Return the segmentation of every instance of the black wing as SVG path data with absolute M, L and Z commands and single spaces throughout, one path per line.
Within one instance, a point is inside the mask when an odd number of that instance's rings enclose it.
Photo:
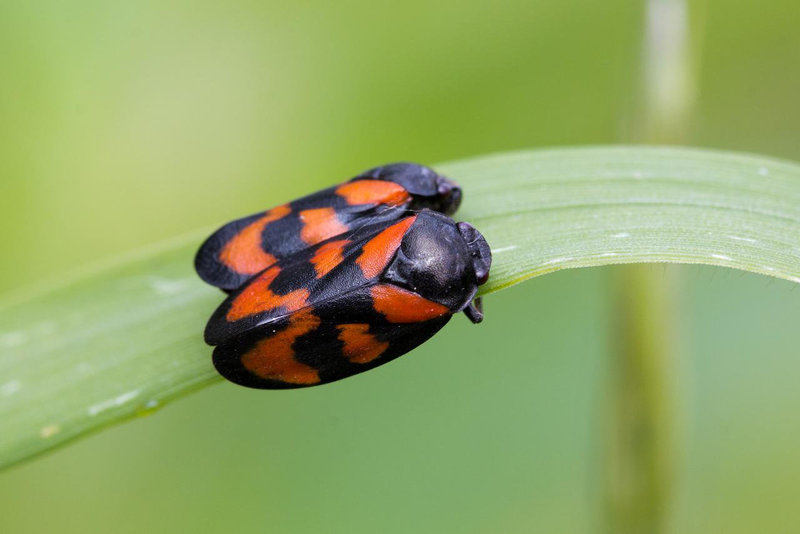
M 247 387 L 263 389 L 279 389 L 305 387 L 331 382 L 368 370 L 388 362 L 420 345 L 441 329 L 453 315 L 441 305 L 435 305 L 428 313 L 433 317 L 420 321 L 397 323 L 377 310 L 382 306 L 375 302 L 376 288 L 389 285 L 373 285 L 357 288 L 311 307 L 290 314 L 225 342 L 214 349 L 213 361 L 218 372 L 230 381 Z
M 331 237 L 352 231 L 365 225 L 395 220 L 407 215 L 407 208 L 413 199 L 404 188 L 392 182 L 377 180 L 357 180 L 329 188 L 272 209 L 232 221 L 215 231 L 202 245 L 195 258 L 195 268 L 201 278 L 208 283 L 227 291 L 237 289 L 253 276 L 276 262 Z
M 205 341 L 212 345 L 219 345 L 231 338 L 240 336 L 255 328 L 266 326 L 289 315 L 375 282 L 382 273 L 380 263 L 387 264 L 399 247 L 405 232 L 417 217 L 411 216 L 397 222 L 391 221 L 364 226 L 349 234 L 332 238 L 282 259 L 252 278 L 242 287 L 235 291 L 217 308 L 206 326 Z M 378 265 L 372 272 L 365 272 L 362 267 L 365 257 L 375 259 Z M 369 243 L 379 243 L 381 247 L 371 247 Z

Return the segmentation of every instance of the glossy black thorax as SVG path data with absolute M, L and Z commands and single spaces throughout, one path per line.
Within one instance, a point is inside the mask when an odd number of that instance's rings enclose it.
M 406 233 L 394 258 L 382 276 L 384 280 L 412 291 L 427 299 L 445 305 L 454 313 L 463 310 L 475 297 L 479 285 L 486 281 L 491 258 L 485 239 L 472 226 L 466 225 L 473 231 L 466 235 L 460 226 L 466 223 L 455 224 L 448 216 L 424 209 L 418 214 L 414 223 Z
M 368 170 L 353 179 L 376 179 L 394 182 L 403 187 L 412 197 L 409 209 L 414 210 L 430 209 L 448 215 L 453 215 L 460 205 L 462 197 L 461 188 L 455 182 L 437 173 L 427 166 L 414 163 L 403 162 L 384 165 Z

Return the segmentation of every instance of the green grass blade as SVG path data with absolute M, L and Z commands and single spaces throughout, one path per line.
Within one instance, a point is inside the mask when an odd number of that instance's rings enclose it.
M 468 202 L 458 215 L 472 222 L 484 233 L 494 252 L 492 276 L 483 292 L 490 292 L 558 269 L 625 263 L 650 262 L 696 263 L 735 268 L 800 282 L 800 165 L 754 156 L 689 149 L 634 147 L 597 148 L 557 149 L 491 156 L 443 165 L 437 168 L 463 182 Z
M 466 200 L 458 217 L 470 221 L 483 232 L 495 252 L 492 273 L 485 294 L 532 277 L 565 268 L 637 262 L 671 262 L 721 265 L 800 282 L 800 165 L 770 159 L 698 150 L 636 147 L 606 147 L 537 151 L 491 156 L 441 165 L 436 168 L 463 184 Z M 195 277 L 191 259 L 204 234 L 198 234 L 105 266 L 0 306 L 0 468 L 51 449 L 71 439 L 138 414 L 148 414 L 168 400 L 218 380 L 210 362 L 210 349 L 201 341 L 204 323 L 223 296 Z M 265 199 L 265 204 L 277 204 L 287 199 Z

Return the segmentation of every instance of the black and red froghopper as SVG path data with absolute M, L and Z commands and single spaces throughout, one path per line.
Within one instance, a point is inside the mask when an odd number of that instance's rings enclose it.
M 231 222 L 218 229 L 203 244 L 195 257 L 195 268 L 202 279 L 212 285 L 228 291 L 237 289 L 254 275 L 281 259 L 333 236 L 353 231 L 366 224 L 397 220 L 410 213 L 426 208 L 449 215 L 455 213 L 461 203 L 461 190 L 456 184 L 425 166 L 412 163 L 395 163 L 368 170 L 346 182 L 279 206 Z

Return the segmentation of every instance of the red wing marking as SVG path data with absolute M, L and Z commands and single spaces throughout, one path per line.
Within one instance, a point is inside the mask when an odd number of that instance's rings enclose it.
M 334 268 L 342 263 L 344 247 L 351 242 L 348 240 L 337 240 L 323 245 L 318 249 L 310 261 L 315 266 L 316 276 L 319 279 L 328 273 Z
M 307 300 L 309 296 L 309 291 L 303 288 L 292 291 L 284 296 L 273 293 L 270 289 L 271 284 L 280 272 L 280 267 L 276 265 L 268 269 L 248 284 L 246 288 L 235 297 L 226 316 L 228 322 L 236 321 L 245 317 L 268 311 L 284 306 L 288 312 L 293 312 L 307 305 Z
M 260 341 L 241 358 L 242 365 L 251 372 L 264 379 L 273 380 L 294 384 L 316 384 L 320 382 L 319 373 L 315 368 L 299 362 L 294 358 L 295 354 L 293 347 L 294 342 L 300 337 L 316 329 L 320 323 L 320 319 L 307 310 L 295 314 L 291 319 L 287 328 L 275 334 Z
M 362 252 L 356 260 L 356 263 L 360 266 L 365 277 L 369 279 L 376 277 L 384 270 L 391 260 L 401 243 L 404 234 L 416 219 L 416 216 L 411 216 L 385 229 L 365 244 L 364 244 Z
M 381 342 L 372 335 L 368 333 L 369 328 L 369 324 L 344 324 L 337 326 L 340 332 L 338 338 L 344 343 L 343 352 L 345 356 L 353 363 L 368 363 L 381 355 L 389 346 L 389 342 Z
M 300 211 L 299 216 L 300 220 L 303 225 L 300 234 L 301 239 L 308 244 L 316 244 L 326 239 L 348 231 L 349 227 L 339 221 L 334 208 L 319 208 Z
M 393 206 L 401 205 L 407 202 L 410 198 L 408 192 L 401 186 L 395 183 L 381 180 L 357 180 L 355 181 L 346 183 L 340 186 L 336 190 L 336 194 L 344 198 L 349 205 L 368 204 L 383 204 Z
M 262 233 L 268 224 L 282 218 L 292 212 L 288 205 L 283 205 L 272 209 L 266 213 L 259 219 L 248 225 L 227 242 L 219 254 L 219 260 L 234 272 L 245 274 L 255 274 L 277 261 L 274 256 L 264 251 L 262 245 Z
M 373 286 L 370 290 L 375 310 L 384 315 L 389 322 L 396 323 L 412 323 L 425 321 L 451 313 L 446 306 L 426 299 L 414 293 L 392 285 L 385 284 Z

